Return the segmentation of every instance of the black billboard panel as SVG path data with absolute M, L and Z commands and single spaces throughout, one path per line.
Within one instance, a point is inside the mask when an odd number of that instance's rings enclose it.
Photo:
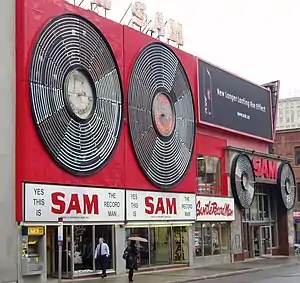
M 270 141 L 273 139 L 272 132 L 271 101 L 271 96 L 269 90 L 237 77 L 219 68 L 199 59 L 198 64 L 199 95 L 200 123 L 210 124 L 217 127 L 224 128 L 228 130 Z

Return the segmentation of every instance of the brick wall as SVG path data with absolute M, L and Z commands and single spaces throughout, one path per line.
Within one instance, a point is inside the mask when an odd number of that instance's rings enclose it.
M 298 183 L 300 183 L 300 166 L 295 166 L 295 147 L 300 147 L 300 129 L 295 129 L 297 130 L 289 131 L 280 131 L 276 132 L 275 140 L 274 143 L 274 147 L 275 151 L 274 153 L 282 156 L 291 159 L 291 164 L 293 168 L 297 184 Z M 296 207 L 300 208 L 300 202 L 296 203 Z

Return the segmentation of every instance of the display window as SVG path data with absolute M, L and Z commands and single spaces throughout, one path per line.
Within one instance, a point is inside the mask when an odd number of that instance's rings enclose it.
M 137 243 L 139 251 L 139 263 L 140 267 L 160 266 L 165 265 L 180 263 L 188 263 L 189 258 L 188 247 L 189 249 L 188 238 L 188 227 L 146 227 L 142 228 L 126 228 L 126 242 L 129 237 L 136 236 L 148 239 L 148 243 L 142 242 Z
M 221 195 L 221 173 L 220 158 L 218 157 L 212 156 L 198 155 L 197 158 L 197 168 L 198 192 L 202 195 Z
M 114 241 L 113 243 L 114 235 L 114 226 L 102 225 L 97 226 L 93 225 L 64 225 L 64 232 L 62 266 L 63 278 L 71 278 L 74 276 L 86 273 L 93 273 L 100 272 L 99 262 L 94 259 L 95 251 L 99 238 L 103 238 L 108 245 L 110 250 L 110 255 L 108 259 L 108 271 L 114 269 Z M 58 271 L 58 254 L 57 231 L 57 227 L 53 226 L 54 227 L 47 227 L 47 233 L 48 237 L 47 242 L 47 257 L 49 261 L 47 267 L 48 276 L 57 277 Z
M 195 248 L 197 257 L 205 256 L 209 256 L 221 254 L 229 254 L 230 234 L 230 223 L 226 222 L 196 222 L 195 227 Z

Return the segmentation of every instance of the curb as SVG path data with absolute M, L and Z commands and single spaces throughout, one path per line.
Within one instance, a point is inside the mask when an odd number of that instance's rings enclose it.
M 235 271 L 221 273 L 204 276 L 196 277 L 190 279 L 186 279 L 171 281 L 167 281 L 163 283 L 177 283 L 192 282 L 210 279 L 215 279 L 219 278 L 228 277 L 246 274 L 249 273 L 262 271 L 279 268 L 293 266 L 300 264 L 298 262 L 294 262 L 292 263 L 291 263 L 275 265 L 267 267 L 253 268 Z

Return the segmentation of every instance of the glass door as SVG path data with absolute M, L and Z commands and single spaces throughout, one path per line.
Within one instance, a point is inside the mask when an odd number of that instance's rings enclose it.
M 166 265 L 170 264 L 171 260 L 170 259 L 171 244 L 170 237 L 170 227 L 154 227 L 150 229 L 151 240 L 150 245 L 150 265 Z
M 62 277 L 68 279 L 68 278 L 72 278 L 73 274 L 72 269 L 73 260 L 72 259 L 72 245 L 71 238 L 72 240 L 71 234 L 72 236 L 71 226 L 64 226 L 63 229 L 63 236 L 62 257 Z M 58 235 L 58 226 L 53 226 L 55 227 L 51 227 L 52 231 L 52 276 L 57 278 L 58 274 L 58 262 L 59 248 L 57 239 Z
M 258 226 L 253 226 L 251 227 L 252 245 L 252 257 L 259 257 L 260 255 L 260 227 Z
M 271 239 L 271 227 L 269 226 L 261 226 L 260 229 L 260 255 L 264 255 L 271 254 L 271 248 L 272 244 Z

